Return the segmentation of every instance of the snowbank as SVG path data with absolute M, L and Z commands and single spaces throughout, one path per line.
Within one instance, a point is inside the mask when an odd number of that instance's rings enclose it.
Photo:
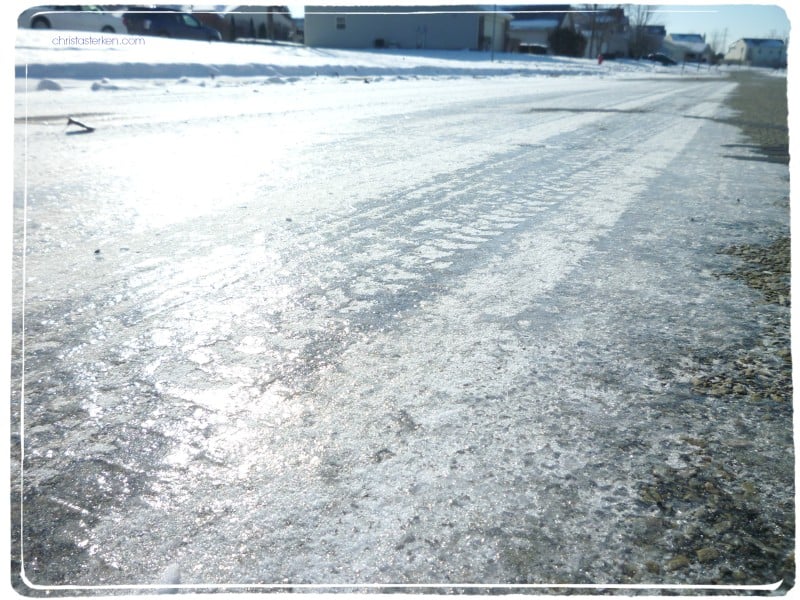
M 606 61 L 600 66 L 595 60 L 560 57 L 461 51 L 366 50 L 358 51 L 311 48 L 299 45 L 255 43 L 215 43 L 136 36 L 57 31 L 20 30 L 17 34 L 15 77 L 60 79 L 150 79 L 192 77 L 295 77 L 318 76 L 400 77 L 527 76 L 628 76 L 646 73 L 680 73 L 679 69 L 630 60 Z

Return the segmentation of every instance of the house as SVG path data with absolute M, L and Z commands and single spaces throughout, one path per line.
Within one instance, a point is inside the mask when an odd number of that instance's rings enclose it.
M 725 62 L 751 66 L 777 68 L 785 68 L 787 64 L 787 50 L 784 41 L 779 39 L 766 39 L 744 38 L 732 43 L 724 57 Z
M 630 54 L 631 37 L 629 21 L 622 7 L 617 8 L 577 11 L 571 14 L 571 18 L 574 29 L 584 37 L 585 41 L 584 58 L 594 58 L 601 54 L 607 57 L 626 57 Z
M 705 36 L 697 34 L 668 34 L 663 40 L 661 48 L 661 52 L 679 63 L 690 62 L 703 62 L 712 63 L 715 59 L 715 54 L 710 45 L 706 43 Z
M 569 5 L 529 5 L 507 8 L 514 18 L 509 27 L 509 35 L 513 49 L 523 52 L 552 53 L 551 35 L 558 29 L 568 30 L 578 35 L 579 55 L 593 58 L 600 54 L 607 56 L 628 56 L 630 51 L 630 29 L 629 20 L 623 8 L 604 8 L 595 10 L 587 9 L 576 10 Z
M 370 48 L 436 49 L 445 50 L 488 50 L 501 51 L 505 50 L 508 25 L 512 15 L 482 5 L 412 6 L 305 6 L 304 36 L 306 45 L 316 47 L 361 49 Z
M 298 18 L 296 17 L 292 19 L 295 26 L 295 36 L 298 43 L 304 43 L 304 18 L 300 17 Z
M 661 48 L 666 37 L 666 29 L 664 25 L 645 25 L 637 28 L 634 33 L 636 50 L 634 57 L 638 58 L 645 55 L 656 52 Z
M 295 23 L 288 8 L 284 6 L 272 6 L 245 5 L 231 7 L 223 13 L 222 18 L 225 24 L 223 31 L 223 39 L 233 41 L 237 39 L 266 39 L 278 41 L 298 41 L 299 37 Z
M 508 36 L 508 49 L 517 52 L 540 54 L 553 53 L 550 44 L 550 35 L 559 28 L 573 29 L 570 17 L 571 5 L 519 5 L 504 7 L 514 19 L 509 23 Z

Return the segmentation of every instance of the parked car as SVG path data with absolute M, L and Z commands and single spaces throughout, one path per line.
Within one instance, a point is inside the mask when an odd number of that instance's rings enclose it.
M 675 65 L 678 63 L 668 56 L 661 53 L 650 53 L 645 58 L 653 62 L 657 62 L 663 65 L 668 66 Z
M 21 13 L 18 19 L 18 26 L 23 28 L 69 30 L 114 33 L 127 33 L 126 29 L 121 16 L 110 11 L 103 10 L 100 6 L 68 6 L 61 5 L 57 6 L 39 6 L 27 9 Z
M 202 23 L 191 14 L 175 10 L 163 8 L 145 8 L 127 11 L 123 16 L 123 21 L 129 33 L 141 35 L 149 35 L 187 39 L 214 41 L 221 41 L 222 37 L 219 31 Z

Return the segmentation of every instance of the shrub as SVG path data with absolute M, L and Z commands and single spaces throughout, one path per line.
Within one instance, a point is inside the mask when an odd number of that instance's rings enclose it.
M 586 45 L 586 40 L 582 35 L 572 30 L 564 28 L 557 28 L 549 34 L 548 40 L 554 54 L 575 57 L 583 56 Z

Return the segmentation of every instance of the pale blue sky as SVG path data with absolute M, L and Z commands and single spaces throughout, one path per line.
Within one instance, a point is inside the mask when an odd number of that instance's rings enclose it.
M 669 33 L 689 33 L 706 34 L 708 43 L 717 37 L 721 43 L 723 37 L 728 45 L 742 38 L 776 37 L 782 39 L 789 38 L 790 22 L 786 11 L 779 5 L 701 5 L 695 4 L 682 6 L 664 5 L 656 7 L 657 11 L 651 18 L 652 23 L 665 25 Z

